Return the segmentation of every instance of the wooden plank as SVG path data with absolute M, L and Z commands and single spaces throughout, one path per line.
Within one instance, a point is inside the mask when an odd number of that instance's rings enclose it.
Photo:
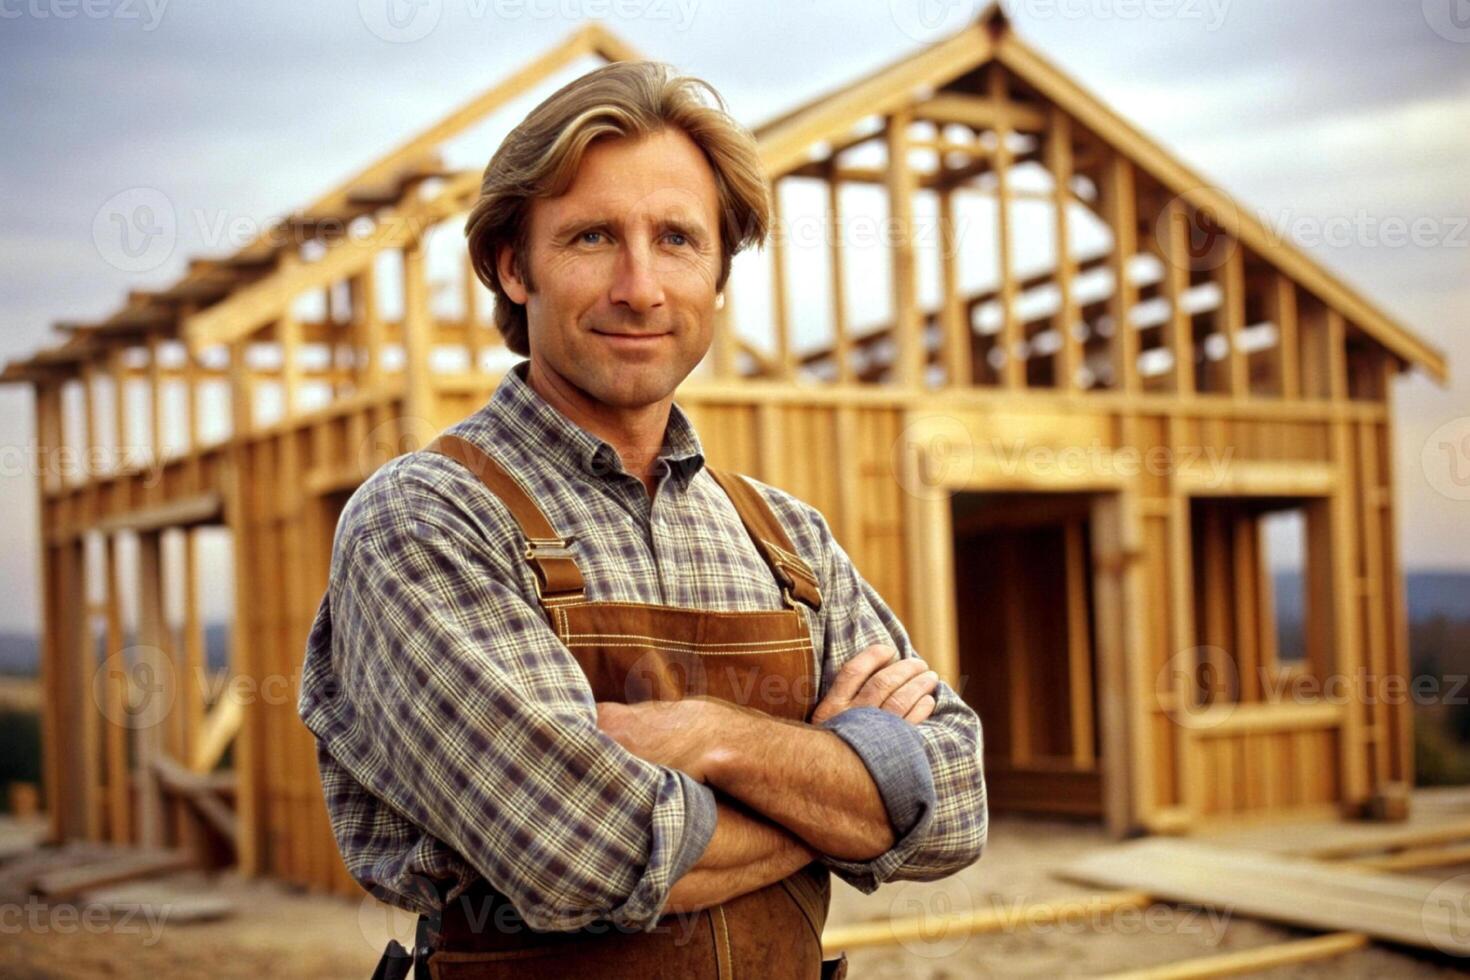
M 190 768 L 197 773 L 211 772 L 218 764 L 225 750 L 234 740 L 241 729 L 244 713 L 241 699 L 225 691 L 220 700 L 199 725 L 189 761 Z
M 154 770 L 164 788 L 188 803 L 223 837 L 233 845 L 238 838 L 238 824 L 233 810 L 215 794 L 211 783 L 188 769 L 168 755 L 159 755 L 153 762 Z
M 180 887 L 166 879 L 155 881 L 141 881 L 87 890 L 78 896 L 77 901 L 86 908 L 101 907 L 119 915 L 136 914 L 140 911 L 152 921 L 166 921 L 172 925 L 217 920 L 233 913 L 237 904 L 228 897 L 199 890 L 199 885 L 191 884 Z
M 1268 317 L 1275 323 L 1278 333 L 1278 342 L 1272 353 L 1272 368 L 1277 380 L 1277 387 L 1283 399 L 1296 399 L 1301 396 L 1300 349 L 1297 321 L 1296 286 L 1290 279 L 1274 269 L 1266 293 Z
M 972 382 L 973 332 L 960 289 L 958 275 L 958 258 L 961 245 L 955 218 L 953 188 L 943 184 L 937 191 L 940 250 L 940 278 L 941 304 L 939 314 L 945 382 L 950 386 L 969 386 Z
M 1246 398 L 1250 395 L 1244 351 L 1241 346 L 1240 336 L 1245 326 L 1245 290 L 1242 246 L 1237 242 L 1230 242 L 1224 262 L 1215 270 L 1216 282 L 1222 293 L 1218 313 L 1220 330 L 1227 344 L 1224 390 L 1236 398 Z
M 1136 497 L 1126 491 L 1095 496 L 1091 521 L 1098 675 L 1097 679 L 1103 777 L 1103 810 L 1109 834 L 1117 837 L 1129 832 L 1154 808 L 1150 747 L 1141 729 L 1149 720 L 1138 697 L 1142 690 L 1137 675 L 1146 673 L 1135 659 L 1143 646 L 1140 607 L 1144 598 L 1139 563 L 1141 546 Z
M 1339 862 L 1344 866 L 1383 871 L 1405 871 L 1456 866 L 1470 863 L 1470 842 L 1453 846 L 1415 848 L 1388 855 L 1361 858 Z
M 138 840 L 144 847 L 159 847 L 167 843 L 162 797 L 152 763 L 162 752 L 162 726 L 172 705 L 176 681 L 167 665 L 166 650 L 168 644 L 163 599 L 162 562 L 160 532 L 153 530 L 138 534 L 137 642 L 135 671 L 140 682 L 147 687 L 141 692 L 145 709 L 135 719 L 134 743 L 135 747 L 134 769 L 137 797 Z
M 122 854 L 103 861 L 43 874 L 36 881 L 36 889 L 45 898 L 55 901 L 73 897 L 89 889 L 188 869 L 197 863 L 194 856 L 183 850 L 152 848 Z
M 47 810 L 50 840 L 60 842 L 67 837 L 67 822 L 63 804 L 66 789 L 63 777 L 66 770 L 59 750 L 62 730 L 57 693 L 61 664 L 59 635 L 64 606 L 57 582 L 57 550 L 46 543 L 55 520 L 52 510 L 46 506 L 51 462 L 47 455 L 58 448 L 60 407 L 59 388 L 53 384 L 36 388 L 36 493 L 38 522 L 42 535 L 37 569 L 44 617 L 40 654 L 42 788 Z
M 1057 387 L 1066 392 L 1076 391 L 1078 384 L 1077 374 L 1082 362 L 1081 346 L 1075 330 L 1080 318 L 1073 282 L 1078 269 L 1071 247 L 1068 209 L 1072 198 L 1070 187 L 1073 171 L 1071 119 L 1055 105 L 1049 108 L 1049 125 L 1046 133 L 1045 154 L 1047 168 L 1052 174 L 1054 185 L 1052 201 L 1054 214 L 1055 284 L 1058 291 L 1058 308 L 1052 325 L 1060 335 L 1061 344 L 1057 356 Z
M 1314 961 L 1365 948 L 1370 944 L 1369 937 L 1359 932 L 1344 931 L 1306 939 L 1288 941 L 1260 948 L 1187 959 L 1151 968 L 1106 974 L 1107 980 L 1183 980 L 1251 974 L 1274 967 Z
M 997 270 L 1001 316 L 1001 328 L 998 341 L 1004 354 L 1000 375 L 1001 387 L 1013 390 L 1026 387 L 1026 363 L 1021 355 L 1023 348 L 1023 328 L 1016 309 L 1017 287 L 1013 272 L 1012 221 L 1009 171 L 1012 163 L 1012 151 L 1007 143 L 1012 129 L 1006 111 L 1001 111 L 996 120 L 994 130 L 996 145 L 992 155 L 992 173 L 995 179 L 995 199 L 997 235 Z M 987 87 L 992 102 L 1004 107 L 1009 101 L 1005 72 L 999 64 L 991 63 L 987 71 Z
M 841 183 L 834 166 L 829 168 L 826 181 L 828 217 L 830 222 L 829 239 L 829 265 L 834 353 L 837 369 L 836 380 L 840 385 L 853 382 L 852 346 L 848 319 L 844 259 L 846 246 L 841 205 Z
M 223 512 L 222 498 L 218 492 L 205 492 L 142 508 L 98 520 L 91 527 L 106 534 L 130 531 L 137 533 L 154 532 L 170 528 L 188 528 L 203 524 L 213 524 L 221 521 Z
M 993 129 L 1004 118 L 1010 128 L 1025 132 L 1035 133 L 1044 131 L 1049 124 L 1046 111 L 1015 103 L 1003 93 L 989 92 L 986 97 L 955 91 L 943 91 L 913 105 L 914 118 L 932 121 L 939 124 L 959 124 L 975 130 Z
M 1238 913 L 1316 929 L 1352 931 L 1421 947 L 1434 946 L 1463 955 L 1470 954 L 1470 937 L 1450 928 L 1457 909 L 1470 902 L 1470 887 L 1454 881 L 1440 883 L 1399 875 L 1340 868 L 1313 860 L 1160 838 L 1120 845 L 1085 856 L 1060 870 L 1061 877 L 1110 888 L 1137 889 L 1159 898 L 1229 908 Z
M 1130 262 L 1137 250 L 1137 215 L 1132 165 L 1127 158 L 1115 151 L 1107 155 L 1103 179 L 1103 217 L 1112 233 L 1114 245 L 1109 259 L 1109 267 L 1113 276 L 1113 288 L 1108 300 L 1108 309 L 1113 325 L 1110 350 L 1113 378 L 1110 387 L 1131 394 L 1139 390 L 1137 363 L 1138 337 L 1131 320 L 1131 312 L 1137 301 L 1137 289 L 1129 273 Z
M 1170 349 L 1174 359 L 1170 376 L 1173 390 L 1184 398 L 1193 395 L 1196 389 L 1192 316 L 1184 305 L 1184 296 L 1189 287 L 1190 265 L 1188 246 L 1188 212 L 1177 198 L 1168 202 L 1163 216 L 1165 233 L 1159 245 L 1163 253 L 1164 265 L 1163 293 L 1170 305 L 1170 312 L 1165 331 L 1165 345 Z
M 887 130 L 889 221 L 891 229 L 892 297 L 896 351 L 892 374 L 894 383 L 905 388 L 921 387 L 924 377 L 923 322 L 918 310 L 914 239 L 913 199 L 915 188 L 914 176 L 908 160 L 910 113 L 903 109 L 889 117 Z
M 787 229 L 783 216 L 781 200 L 781 180 L 771 181 L 770 192 L 772 233 L 770 237 L 773 342 L 775 351 L 772 360 L 775 378 L 783 380 L 793 377 L 795 365 L 791 343 L 788 302 L 787 267 L 785 252 Z
M 990 35 L 978 25 L 973 25 L 858 82 L 757 127 L 756 131 L 762 162 L 769 176 L 776 177 L 808 162 L 814 144 L 839 141 L 849 135 L 862 120 L 872 116 L 887 116 L 915 103 L 914 90 L 924 87 L 937 89 L 985 61 L 991 51 Z
M 260 683 L 263 679 L 263 658 L 258 644 L 257 611 L 254 606 L 254 552 L 259 546 L 251 489 L 258 477 L 253 466 L 252 450 L 240 439 L 231 444 L 228 487 L 225 499 L 225 521 L 230 530 L 233 570 L 233 605 L 230 635 L 230 667 L 233 673 Z M 239 822 L 237 841 L 237 865 L 244 877 L 256 877 L 266 870 L 264 812 L 264 762 L 268 747 L 264 737 L 262 709 L 243 714 L 232 762 L 238 777 L 236 812 Z
M 1146 909 L 1153 902 L 1146 893 L 1131 890 L 1107 893 L 1082 899 L 1062 899 L 1028 904 L 1023 907 L 988 908 L 937 916 L 928 915 L 915 919 L 897 919 L 827 928 L 822 937 L 823 952 L 827 955 L 869 948 L 915 943 L 940 943 L 969 936 L 1076 920 L 1079 916 L 1104 914 L 1126 908 Z
M 435 394 L 432 381 L 430 361 L 433 346 L 430 319 L 425 247 L 423 239 L 413 239 L 402 250 L 403 273 L 405 394 L 405 409 L 416 434 L 427 426 L 437 430 Z
M 117 562 L 116 538 L 106 533 L 102 537 L 102 552 L 106 633 L 107 674 L 103 680 L 106 724 L 104 739 L 109 840 L 117 845 L 131 842 L 133 834 L 131 776 L 128 767 L 128 728 L 123 722 L 127 712 L 128 678 L 122 658 L 125 647 L 125 637 Z

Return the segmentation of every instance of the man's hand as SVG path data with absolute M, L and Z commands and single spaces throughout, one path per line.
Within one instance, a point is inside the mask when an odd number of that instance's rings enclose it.
M 650 701 L 633 704 L 597 702 L 598 727 L 630 752 L 647 761 L 681 770 L 700 782 L 704 782 L 710 731 L 707 713 L 718 708 L 713 702 L 698 697 L 674 701 Z
M 936 708 L 934 694 L 939 678 L 922 659 L 913 658 L 894 661 L 898 651 L 892 646 L 873 645 L 851 659 L 840 669 L 828 693 L 815 708 L 811 721 L 818 724 L 852 707 L 873 706 L 893 713 L 916 725 L 927 719 Z

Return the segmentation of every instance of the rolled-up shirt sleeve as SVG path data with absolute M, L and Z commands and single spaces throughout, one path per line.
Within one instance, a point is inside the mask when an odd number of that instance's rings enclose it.
M 867 861 L 823 860 L 841 878 L 866 893 L 888 880 L 936 880 L 966 867 L 981 857 L 988 835 L 988 810 L 982 760 L 983 738 L 979 715 L 943 680 L 935 690 L 936 708 L 927 720 L 916 726 L 878 708 L 852 708 L 826 723 L 851 745 L 867 766 L 882 797 L 894 829 L 896 843 L 887 851 Z M 896 647 L 900 658 L 918 657 L 902 623 L 855 567 L 818 510 L 809 511 L 821 544 L 823 572 L 824 661 L 821 697 L 825 695 L 841 665 L 873 644 Z
M 717 810 L 712 790 L 676 770 L 638 759 L 596 728 L 596 706 L 583 674 L 538 609 L 525 600 L 504 548 L 483 538 L 483 527 L 465 520 L 433 490 L 410 479 L 379 476 L 371 501 L 345 516 L 334 543 L 331 580 L 309 642 L 299 714 L 318 739 L 318 752 L 373 796 L 456 851 L 509 900 L 532 929 L 571 930 L 595 920 L 651 929 L 673 883 L 700 858 L 714 831 Z M 364 869 L 354 868 L 349 839 L 333 817 L 348 869 L 362 882 Z

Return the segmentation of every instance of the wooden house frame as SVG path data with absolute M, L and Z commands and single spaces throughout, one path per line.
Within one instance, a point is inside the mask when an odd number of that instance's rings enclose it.
M 770 329 L 758 340 L 735 329 L 738 272 L 707 361 L 679 390 L 714 462 L 786 488 L 821 508 L 862 572 L 899 614 L 921 653 L 982 712 L 991 807 L 1095 816 L 1114 833 L 1183 831 L 1224 820 L 1374 814 L 1412 779 L 1410 703 L 1381 689 L 1407 673 L 1407 630 L 1393 488 L 1392 378 L 1414 365 L 1443 382 L 1445 357 L 1265 227 L 1026 45 L 994 6 L 965 29 L 755 129 L 781 219 L 789 187 L 818 187 L 830 227 L 841 229 L 848 187 L 881 192 L 889 221 L 887 321 L 856 325 L 840 232 L 825 242 L 828 298 L 822 343 L 802 345 L 785 236 L 770 239 Z M 308 625 L 324 586 L 333 528 L 343 502 L 372 469 L 482 405 L 499 378 L 483 364 L 498 345 L 481 288 L 461 261 L 457 314 L 434 308 L 424 241 L 435 226 L 459 228 L 482 175 L 445 167 L 439 147 L 580 57 L 639 57 L 605 29 L 590 25 L 227 258 L 198 260 L 169 288 L 131 294 L 125 307 L 99 323 L 61 325 L 66 341 L 5 369 L 36 392 L 44 598 L 44 779 L 53 837 L 196 847 L 253 873 L 355 895 L 331 839 L 309 732 L 298 722 L 295 689 Z M 205 696 L 197 535 L 228 532 L 235 571 L 230 673 L 243 684 Z M 1262 525 L 1284 510 L 1303 522 L 1305 614 L 1301 660 L 1281 660 Z M 989 210 L 993 283 L 964 291 L 957 210 L 979 198 Z M 146 391 L 150 459 L 65 469 L 66 452 L 130 444 L 130 392 Z M 1038 269 L 1015 264 L 1021 204 L 1046 213 L 1052 258 Z M 214 442 L 198 438 L 205 392 L 228 393 L 232 431 Z M 394 255 L 402 315 L 380 310 L 381 257 Z M 164 433 L 167 398 L 184 406 L 188 441 L 170 448 Z M 136 578 L 134 645 L 128 649 L 119 580 Z M 1100 228 L 1108 247 L 1082 254 L 1073 247 L 1079 222 Z M 937 239 L 919 242 L 920 207 L 937 221 Z M 122 538 L 137 541 L 132 569 L 119 568 Z M 162 691 L 137 712 L 140 679 Z M 925 263 L 940 298 L 922 302 Z M 275 393 L 276 417 L 261 419 L 264 392 Z M 168 615 L 167 590 L 180 594 L 181 615 Z M 301 315 L 301 298 L 316 297 L 320 314 Z

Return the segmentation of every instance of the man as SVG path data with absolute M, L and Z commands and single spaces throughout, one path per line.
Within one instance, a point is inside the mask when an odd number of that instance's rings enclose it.
M 469 938 L 483 960 L 531 954 L 487 932 L 524 931 L 566 971 L 611 976 L 638 956 L 668 971 L 704 970 L 639 937 L 664 930 L 671 915 L 698 915 L 712 927 L 711 976 L 746 962 L 808 976 L 826 909 L 827 868 L 866 892 L 891 879 L 939 879 L 979 858 L 988 829 L 979 718 L 914 654 L 903 626 L 854 567 L 819 511 L 773 486 L 711 471 L 674 390 L 705 356 L 733 254 L 764 239 L 770 206 L 754 143 L 707 85 L 646 61 L 601 67 L 558 90 L 513 130 L 491 160 L 466 232 L 474 269 L 496 296 L 496 324 L 519 361 L 485 405 L 429 448 L 386 463 L 350 499 L 335 533 L 330 582 L 308 642 L 299 711 L 314 734 L 333 831 L 352 876 L 384 900 L 438 918 L 455 898 L 482 894 L 514 919 Z M 799 905 L 812 929 L 798 952 L 780 953 L 784 919 Z M 710 647 L 708 636 L 734 623 L 728 649 Z M 435 957 L 448 945 L 446 920 L 436 920 Z M 618 628 L 577 627 L 614 613 Z M 597 922 L 622 930 L 593 941 Z

